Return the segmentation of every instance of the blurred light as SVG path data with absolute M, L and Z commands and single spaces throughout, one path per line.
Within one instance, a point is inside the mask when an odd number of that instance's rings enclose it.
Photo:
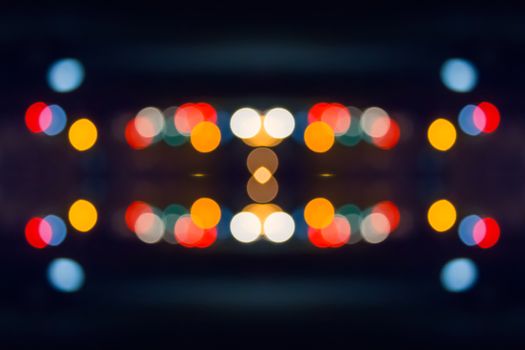
M 473 238 L 476 243 L 480 248 L 487 249 L 492 247 L 499 241 L 500 235 L 500 228 L 496 220 L 492 218 L 484 218 L 475 224 L 473 231 Z
M 295 223 L 292 217 L 288 213 L 282 212 L 274 212 L 268 216 L 264 222 L 263 229 L 264 234 L 266 238 L 275 243 L 282 243 L 289 240 L 292 236 L 295 230 Z
M 165 127 L 163 136 L 164 142 L 171 146 L 179 146 L 183 144 L 187 141 L 188 137 L 180 133 L 177 129 L 174 122 L 174 116 L 177 110 L 177 107 L 170 107 L 163 111 L 163 113 L 165 120 Z
M 304 217 L 307 224 L 311 227 L 315 229 L 321 229 L 328 226 L 333 220 L 335 212 L 334 206 L 332 204 L 328 199 L 319 197 L 309 201 L 305 207 L 304 212 Z
M 63 131 L 67 123 L 67 119 L 65 111 L 58 105 L 54 104 L 55 105 L 50 105 L 46 107 L 42 113 L 40 122 L 42 123 L 42 115 L 49 115 L 50 120 L 45 122 L 41 126 L 42 130 L 45 134 L 49 136 L 53 136 L 57 135 Z
M 264 222 L 269 215 L 276 212 L 281 212 L 282 210 L 280 207 L 275 204 L 271 203 L 259 204 L 261 203 L 253 203 L 248 205 L 242 209 L 242 212 L 249 212 L 255 214 L 259 219 L 261 223 L 265 223 Z
M 470 104 L 462 108 L 459 114 L 458 118 L 458 122 L 459 126 L 463 132 L 471 136 L 476 136 L 480 134 L 484 127 L 479 128 L 477 125 L 481 122 L 476 122 L 474 118 L 478 119 L 477 115 L 480 114 L 480 110 L 478 106 Z M 483 125 L 485 122 L 483 119 Z
M 317 121 L 312 123 L 308 125 L 304 133 L 304 140 L 307 147 L 312 151 L 318 153 L 323 153 L 328 151 L 333 146 L 335 138 L 334 132 L 332 128 L 326 123 L 321 121 Z
M 338 136 L 345 134 L 351 126 L 351 116 L 349 111 L 346 107 L 341 104 L 337 103 L 331 103 L 328 107 L 323 110 L 320 117 L 320 121 L 327 123 L 333 130 L 335 135 Z
M 451 122 L 447 120 L 442 118 L 438 118 L 432 122 L 428 129 L 427 136 L 430 144 L 436 149 L 440 151 L 446 151 L 450 149 L 455 143 L 457 135 L 456 130 L 454 126 Z
M 444 232 L 450 229 L 455 224 L 457 216 L 456 210 L 453 204 L 449 201 L 445 199 L 441 199 L 433 203 L 430 207 L 427 214 L 427 218 L 430 225 L 435 231 L 440 232 Z
M 76 261 L 66 258 L 57 258 L 52 261 L 48 267 L 47 276 L 49 282 L 53 288 L 61 292 L 76 292 L 83 286 L 85 277 L 83 268 Z
M 384 136 L 377 138 L 372 138 L 372 142 L 378 147 L 382 149 L 387 150 L 391 149 L 396 146 L 399 141 L 400 137 L 400 129 L 398 123 L 394 120 L 390 118 L 390 124 L 389 128 L 387 132 Z
M 481 219 L 478 215 L 469 215 L 462 219 L 459 225 L 458 231 L 460 239 L 465 245 L 470 246 L 475 246 L 476 242 L 474 239 L 474 228 Z
M 441 68 L 441 79 L 444 85 L 449 89 L 455 92 L 463 93 L 472 91 L 476 86 L 478 78 L 478 74 L 474 65 L 468 60 L 457 58 L 446 60 Z
M 153 212 L 145 212 L 140 215 L 137 219 L 135 223 L 134 231 L 139 239 L 144 242 L 150 244 L 157 243 L 162 239 L 164 232 L 165 228 L 163 220 L 159 216 Z
M 178 132 L 186 136 L 189 136 L 194 127 L 201 122 L 205 120 L 204 114 L 201 110 L 196 104 L 191 103 L 187 103 L 178 107 L 175 113 L 174 118 L 174 123 L 176 128 Z
M 277 139 L 283 139 L 289 137 L 293 133 L 295 126 L 295 120 L 293 115 L 287 110 L 283 108 L 273 108 L 266 113 L 264 117 L 263 125 L 265 130 L 268 134 L 270 136 Z
M 269 178 L 266 182 L 260 182 L 256 179 L 254 175 L 248 180 L 247 187 L 247 192 L 249 197 L 254 201 L 260 203 L 266 203 L 272 201 L 277 195 L 279 190 L 279 186 L 277 180 L 273 176 Z
M 144 213 L 153 213 L 153 208 L 145 202 L 139 201 L 134 201 L 126 208 L 125 215 L 125 223 L 129 230 L 134 232 L 137 219 Z
M 463 292 L 473 287 L 478 277 L 478 271 L 476 266 L 473 261 L 467 258 L 458 258 L 452 260 L 445 264 L 441 271 L 441 283 L 446 290 L 450 292 Z
M 246 139 L 251 138 L 257 135 L 261 129 L 262 125 L 261 117 L 257 111 L 251 108 L 242 108 L 234 112 L 230 120 L 230 127 L 232 131 L 235 136 L 242 139 Z
M 47 78 L 50 88 L 56 92 L 63 93 L 72 91 L 78 88 L 82 83 L 84 79 L 84 67 L 78 60 L 69 58 L 59 60 L 52 64 L 48 71 Z
M 360 122 L 362 130 L 371 138 L 381 138 L 385 136 L 389 130 L 391 123 L 391 119 L 386 111 L 378 107 L 370 107 L 362 113 Z
M 221 134 L 220 130 L 217 125 L 211 122 L 206 121 L 198 123 L 192 130 L 191 133 L 190 141 L 195 150 L 202 153 L 207 153 L 211 152 L 217 148 L 220 144 Z
M 351 229 L 350 224 L 346 217 L 340 214 L 336 214 L 333 219 L 331 223 L 326 227 L 321 229 L 321 233 L 322 239 L 326 242 L 329 247 L 335 248 L 340 247 L 344 245 L 349 241 L 351 234 Z
M 45 222 L 49 225 L 51 233 L 49 239 L 45 242 L 52 246 L 58 246 L 63 242 L 65 238 L 67 233 L 67 229 L 65 224 L 63 220 L 59 217 L 55 215 L 48 215 L 43 218 L 41 225 Z M 44 241 L 45 239 L 43 236 L 42 238 Z M 42 225 L 41 228 L 42 231 Z
M 254 149 L 250 152 L 247 158 L 247 167 L 251 174 L 253 174 L 262 167 L 266 168 L 271 174 L 275 173 L 279 165 L 279 161 L 277 156 L 274 151 L 268 148 L 262 147 Z
M 219 223 L 221 216 L 221 211 L 220 207 L 217 202 L 210 198 L 203 197 L 196 200 L 192 205 L 190 209 L 190 213 L 192 221 L 201 229 L 209 229 L 215 227 Z
M 250 212 L 241 212 L 234 215 L 230 223 L 230 230 L 234 238 L 240 242 L 245 243 L 249 243 L 253 242 L 261 235 L 262 231 L 262 224 L 259 218 L 254 214 Z
M 95 225 L 97 223 L 98 215 L 97 211 L 95 207 L 92 203 L 88 201 L 83 199 L 79 199 L 72 204 L 69 210 L 68 215 L 69 221 L 72 226 L 78 231 L 83 232 L 87 232 L 91 230 Z
M 398 208 L 393 202 L 389 201 L 382 201 L 374 206 L 372 209 L 372 213 L 380 213 L 384 215 L 388 219 L 390 227 L 389 226 L 390 231 L 394 231 L 398 228 L 400 221 L 400 213 Z
M 36 102 L 31 105 L 27 108 L 25 115 L 25 123 L 27 128 L 33 133 L 39 133 L 43 132 L 40 121 L 41 115 L 46 108 L 47 108 L 47 104 L 43 102 Z
M 336 137 L 337 141 L 342 144 L 350 147 L 355 145 L 361 141 L 362 133 L 361 124 L 360 120 L 361 120 L 362 111 L 357 108 L 350 106 L 348 109 L 351 116 L 352 121 L 347 131 L 343 134 Z
M 261 184 L 265 184 L 267 182 L 272 178 L 272 174 L 266 167 L 262 166 L 256 170 L 253 174 L 254 179 L 259 183 Z
M 361 223 L 361 234 L 364 240 L 369 243 L 374 244 L 380 243 L 384 241 L 389 235 L 391 232 L 390 222 L 385 214 L 377 212 L 373 212 L 362 219 Z
M 491 133 L 495 131 L 498 127 L 500 122 L 501 116 L 500 118 L 500 113 L 496 106 L 488 102 L 483 102 L 478 105 L 478 108 L 481 110 L 484 117 L 484 122 L 480 129 L 485 133 Z
M 136 128 L 136 124 L 134 119 L 128 121 L 125 128 L 125 139 L 130 147 L 136 150 L 143 149 L 147 147 L 152 144 L 154 138 L 149 138 L 141 136 L 138 132 Z
M 135 128 L 138 134 L 142 137 L 147 139 L 151 139 L 155 138 L 160 135 L 163 131 L 165 126 L 165 122 L 164 117 L 161 111 L 154 107 L 147 107 L 140 110 L 134 119 Z
M 81 151 L 85 151 L 90 149 L 97 142 L 98 132 L 96 127 L 92 121 L 86 118 L 82 118 L 77 120 L 70 126 L 68 135 L 70 143 L 76 150 Z
M 197 226 L 193 221 L 189 215 L 182 215 L 177 221 L 175 225 L 175 236 L 178 242 L 183 246 L 189 248 L 195 247 L 205 236 L 205 230 Z
M 362 238 L 360 231 L 360 228 L 362 219 L 361 214 L 361 210 L 356 205 L 352 204 L 346 204 L 337 209 L 336 213 L 345 216 L 350 224 L 351 230 L 351 234 L 350 239 L 347 243 L 352 244 L 359 242 Z
M 40 217 L 35 217 L 30 219 L 27 223 L 25 227 L 25 237 L 28 244 L 35 248 L 40 249 L 45 248 L 50 240 L 51 228 L 49 224 Z

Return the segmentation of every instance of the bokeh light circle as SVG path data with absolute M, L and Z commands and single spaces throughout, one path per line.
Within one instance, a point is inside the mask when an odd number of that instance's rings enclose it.
M 438 118 L 432 122 L 428 129 L 427 133 L 427 137 L 430 144 L 437 150 L 442 151 L 446 151 L 453 147 L 456 141 L 457 135 L 456 129 L 453 124 L 449 121 L 442 118 Z
M 318 153 L 324 153 L 331 149 L 334 143 L 335 139 L 335 135 L 333 129 L 326 123 L 321 121 L 317 121 L 312 123 L 308 125 L 304 133 L 304 140 L 307 147 L 312 151 Z
M 50 88 L 56 92 L 63 93 L 70 92 L 78 88 L 83 82 L 85 73 L 82 63 L 76 59 L 70 58 L 66 58 L 57 61 L 51 65 L 48 71 L 47 80 Z
M 456 209 L 453 204 L 449 201 L 445 199 L 440 199 L 432 204 L 428 210 L 427 214 L 427 218 L 428 222 L 433 229 L 438 232 L 443 232 L 447 231 L 452 228 L 456 221 L 457 217 Z
M 210 198 L 204 197 L 196 200 L 192 205 L 190 209 L 190 213 L 192 221 L 200 228 L 205 229 L 209 229 L 217 226 L 220 220 L 221 216 L 221 209 L 218 203 Z
M 230 120 L 230 127 L 234 135 L 239 138 L 244 139 L 252 138 L 258 134 L 262 127 L 262 123 L 260 115 L 257 111 L 251 108 L 241 108 L 234 112 Z
M 335 214 L 335 210 L 333 204 L 326 198 L 319 197 L 313 199 L 309 201 L 305 207 L 304 212 L 304 217 L 307 224 L 311 227 L 317 229 L 321 229 L 327 227 L 331 223 L 333 219 Z
M 444 85 L 449 89 L 455 92 L 464 93 L 472 91 L 477 84 L 478 78 L 478 73 L 476 68 L 470 61 L 459 58 L 453 58 L 445 61 L 441 68 L 441 79 Z
M 446 263 L 442 268 L 440 278 L 441 278 L 441 282 L 445 290 L 456 293 L 466 291 L 473 287 L 477 280 L 478 276 L 478 270 L 474 262 L 467 258 L 457 258 Z
M 82 118 L 77 120 L 70 126 L 68 136 L 70 143 L 76 150 L 81 151 L 86 151 L 93 147 L 97 140 L 98 136 L 98 131 L 94 123 L 90 120 L 86 118 Z
M 98 219 L 98 214 L 96 209 L 94 205 L 90 202 L 84 199 L 79 199 L 73 203 L 69 209 L 68 216 L 69 221 L 72 227 L 81 232 L 87 232 L 91 230 L 96 224 Z
M 48 280 L 52 287 L 58 291 L 69 293 L 78 291 L 83 286 L 85 278 L 85 274 L 82 266 L 72 259 L 64 258 L 57 258 L 52 261 L 48 267 L 47 274 Z
M 295 121 L 294 117 L 291 112 L 286 109 L 278 107 L 270 110 L 266 113 L 264 117 L 263 124 L 264 128 L 268 135 L 274 138 L 281 139 L 287 138 L 293 133 L 295 126 Z
M 233 216 L 230 222 L 230 230 L 234 238 L 238 241 L 244 243 L 250 243 L 256 240 L 261 235 L 262 231 L 262 224 L 259 218 L 255 214 L 248 212 L 240 212 Z
M 265 237 L 269 240 L 275 243 L 282 243 L 289 240 L 293 236 L 295 229 L 295 224 L 294 220 L 291 215 L 285 212 L 274 212 L 269 215 L 264 221 L 263 230 Z
M 208 121 L 204 121 L 199 123 L 193 128 L 191 132 L 190 141 L 195 150 L 202 153 L 208 153 L 214 151 L 220 144 L 221 138 L 221 134 L 220 130 L 217 125 Z

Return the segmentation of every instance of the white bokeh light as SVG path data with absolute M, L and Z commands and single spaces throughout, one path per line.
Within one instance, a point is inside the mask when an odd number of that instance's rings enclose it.
M 233 134 L 239 138 L 243 139 L 247 139 L 253 137 L 258 134 L 262 126 L 261 117 L 259 113 L 255 110 L 251 108 L 242 108 L 234 112 L 230 120 L 230 127 Z
M 159 242 L 162 238 L 164 234 L 165 229 L 165 225 L 163 220 L 159 216 L 154 213 L 147 212 L 140 215 L 137 219 L 135 223 L 135 232 L 138 238 L 142 241 L 146 243 L 151 244 Z
M 265 114 L 263 125 L 266 132 L 272 137 L 278 139 L 283 139 L 289 137 L 293 133 L 295 126 L 295 119 L 291 112 L 283 108 L 278 107 L 270 110 Z
M 391 121 L 389 116 L 386 111 L 378 107 L 370 107 L 364 111 L 361 117 L 360 121 L 362 130 L 368 135 L 373 138 L 380 138 L 386 135 L 390 128 Z
M 283 212 L 274 212 L 267 217 L 264 222 L 263 228 L 264 234 L 267 239 L 275 243 L 282 243 L 289 240 L 292 237 L 295 230 L 295 223 L 291 215 L 287 213 Z
M 371 213 L 364 218 L 361 222 L 361 235 L 365 241 L 372 244 L 376 244 L 382 242 L 389 236 L 390 232 L 390 223 L 388 219 L 384 214 L 380 213 Z
M 262 225 L 260 220 L 255 214 L 248 212 L 240 212 L 234 216 L 230 222 L 230 230 L 234 238 L 239 241 L 243 243 L 249 243 L 255 241 L 260 235 L 262 231 Z
M 164 129 L 165 124 L 165 120 L 162 112 L 158 109 L 154 107 L 147 107 L 138 112 L 134 120 L 135 128 L 140 136 L 147 138 L 153 138 L 159 135 Z

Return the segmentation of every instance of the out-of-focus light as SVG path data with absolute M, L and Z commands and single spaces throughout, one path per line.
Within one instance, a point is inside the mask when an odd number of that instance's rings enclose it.
M 463 292 L 469 290 L 476 283 L 478 276 L 478 270 L 474 262 L 467 258 L 457 258 L 446 263 L 441 270 L 441 283 L 446 290 L 450 292 Z
M 362 219 L 361 214 L 361 210 L 356 205 L 352 204 L 346 204 L 337 209 L 336 213 L 345 216 L 350 224 L 351 228 L 351 233 L 350 240 L 347 242 L 350 244 L 354 244 L 358 242 L 363 238 L 360 232 L 361 223 Z
M 295 121 L 294 117 L 287 109 L 281 108 L 273 108 L 266 113 L 264 117 L 263 126 L 266 132 L 272 137 L 278 139 L 283 139 L 289 137 L 293 133 L 295 126 Z
M 25 115 L 25 123 L 27 128 L 33 133 L 41 133 L 43 130 L 41 126 L 40 119 L 42 114 L 44 110 L 48 107 L 46 103 L 42 102 L 36 102 L 31 105 L 27 108 Z
M 193 221 L 189 215 L 182 215 L 177 221 L 175 225 L 175 236 L 178 242 L 184 247 L 191 248 L 197 245 L 203 238 L 205 233 L 204 229 L 198 227 Z
M 53 104 L 55 105 L 50 105 L 46 108 L 49 109 L 49 114 L 52 119 L 48 122 L 44 122 L 48 126 L 41 125 L 42 129 L 45 134 L 49 136 L 53 136 L 57 135 L 63 131 L 66 125 L 67 121 L 67 117 L 65 112 L 59 105 Z M 47 114 L 45 109 L 42 113 Z
M 391 123 L 391 119 L 386 111 L 378 107 L 371 107 L 366 109 L 361 116 L 361 120 L 360 121 L 362 130 L 371 138 L 381 138 L 385 136 L 388 132 L 390 128 Z
M 61 292 L 65 292 L 69 293 L 78 291 L 84 284 L 85 276 L 82 266 L 72 259 L 66 258 L 57 258 L 52 261 L 48 267 L 47 276 L 49 282 L 53 288 Z
M 318 153 L 324 153 L 328 151 L 334 145 L 335 135 L 333 130 L 327 123 L 320 121 L 309 124 L 304 133 L 304 140 L 307 147 L 312 151 Z
M 445 61 L 441 68 L 441 79 L 444 85 L 449 89 L 455 92 L 464 93 L 472 91 L 476 86 L 478 79 L 478 73 L 476 68 L 470 61 L 459 58 L 453 58 Z
M 487 249 L 492 247 L 499 241 L 500 235 L 500 229 L 499 225 L 495 219 L 491 218 L 484 218 L 475 224 L 473 231 L 473 237 L 475 242 L 480 248 Z
M 195 126 L 204 121 L 207 121 L 216 124 L 217 122 L 217 114 L 215 109 L 211 105 L 207 103 L 202 102 L 200 103 L 187 103 L 182 105 L 177 108 L 174 117 L 174 124 L 178 132 L 185 136 L 189 136 Z
M 51 228 L 49 224 L 40 217 L 35 217 L 30 219 L 27 223 L 25 227 L 25 237 L 28 244 L 35 248 L 40 249 L 45 248 L 48 244 L 51 239 Z
M 233 216 L 232 220 L 230 222 L 230 230 L 234 238 L 240 242 L 245 243 L 249 243 L 253 242 L 261 235 L 262 231 L 262 224 L 259 218 L 255 214 L 248 212 L 240 212 Z
M 83 232 L 88 232 L 94 227 L 97 222 L 98 218 L 98 214 L 96 209 L 94 205 L 90 202 L 84 199 L 79 199 L 73 203 L 69 209 L 68 216 L 70 224 L 78 231 Z
M 295 223 L 292 217 L 288 213 L 282 212 L 274 212 L 268 216 L 264 222 L 263 229 L 264 234 L 266 238 L 275 243 L 282 243 L 289 240 L 292 236 L 295 230 Z
M 349 147 L 353 146 L 359 143 L 362 139 L 361 119 L 362 111 L 355 107 L 351 106 L 347 108 L 351 116 L 352 121 L 347 131 L 343 134 L 336 137 L 337 141 L 342 144 Z
M 380 243 L 384 241 L 389 235 L 391 231 L 390 223 L 386 215 L 382 213 L 378 212 L 373 212 L 362 219 L 361 223 L 361 234 L 364 240 L 369 243 L 374 244 Z
M 138 134 L 142 137 L 148 139 L 152 139 L 158 137 L 163 131 L 165 126 L 165 122 L 164 117 L 161 111 L 154 107 L 146 107 L 138 112 L 134 119 L 135 128 Z
M 271 174 L 275 173 L 279 165 L 279 161 L 277 155 L 270 148 L 262 147 L 261 148 L 257 148 L 251 151 L 247 158 L 247 167 L 251 174 L 253 174 L 262 167 L 266 168 Z
M 474 238 L 474 229 L 477 223 L 482 220 L 478 215 L 469 215 L 462 219 L 459 225 L 458 229 L 458 233 L 461 240 L 465 245 L 470 246 L 475 246 L 476 242 Z
M 97 140 L 98 134 L 97 128 L 94 123 L 90 120 L 86 118 L 82 118 L 77 120 L 70 126 L 68 136 L 70 143 L 76 150 L 81 151 L 86 151 L 93 147 Z
M 481 111 L 478 106 L 470 104 L 462 108 L 459 114 L 458 118 L 458 122 L 459 126 L 463 132 L 471 136 L 475 136 L 479 135 L 482 131 L 484 127 L 478 128 L 480 127 L 476 126 L 480 124 L 479 120 L 477 123 L 475 119 L 479 119 L 478 115 L 479 115 Z M 485 124 L 485 119 L 483 115 L 483 124 Z
M 333 248 L 337 248 L 342 246 L 346 244 L 349 240 L 351 235 L 351 227 L 349 222 L 346 217 L 342 215 L 336 214 L 333 219 L 331 223 L 326 227 L 321 230 L 321 234 L 322 238 L 329 246 Z
M 135 223 L 134 231 L 139 239 L 144 242 L 150 244 L 157 243 L 162 239 L 165 229 L 164 222 L 158 215 L 153 212 L 145 212 L 140 215 L 137 219 Z
M 451 122 L 447 120 L 442 118 L 438 118 L 432 122 L 428 129 L 427 134 L 428 140 L 431 145 L 436 149 L 440 151 L 446 151 L 450 149 L 455 143 L 457 136 L 456 128 L 454 126 Z
M 78 88 L 82 83 L 84 79 L 84 67 L 79 60 L 71 58 L 66 58 L 57 61 L 51 65 L 48 71 L 47 78 L 48 83 L 51 89 L 55 91 L 55 92 L 64 93 L 72 91 Z
M 145 202 L 139 201 L 134 201 L 126 208 L 125 215 L 125 221 L 126 225 L 130 231 L 135 231 L 135 227 L 137 219 L 144 213 L 153 213 L 153 208 Z
M 195 150 L 202 153 L 207 153 L 211 152 L 217 148 L 220 144 L 221 137 L 221 133 L 217 125 L 211 122 L 206 121 L 198 123 L 191 131 L 190 141 Z
M 308 114 L 308 123 L 313 123 L 319 121 L 327 123 L 332 129 L 335 135 L 338 136 L 342 135 L 346 133 L 350 127 L 351 123 L 351 117 L 349 109 L 343 105 L 339 103 L 316 103 L 310 110 Z
M 439 232 L 443 232 L 447 231 L 452 228 L 456 221 L 457 215 L 456 210 L 453 204 L 449 201 L 445 199 L 441 199 L 433 203 L 430 207 L 427 213 L 427 218 L 430 225 L 435 231 Z
M 398 207 L 394 203 L 390 201 L 382 201 L 374 206 L 372 209 L 372 213 L 380 213 L 384 215 L 388 219 L 390 227 L 389 228 L 391 232 L 397 229 L 399 225 L 401 217 Z
M 334 207 L 330 201 L 325 198 L 319 197 L 313 199 L 309 201 L 305 207 L 304 212 L 304 217 L 307 224 L 311 227 L 315 229 L 321 229 L 327 227 L 333 220 L 335 213 Z
M 180 133 L 176 128 L 174 120 L 174 116 L 177 110 L 177 107 L 172 106 L 163 111 L 164 116 L 165 120 L 165 127 L 163 135 L 164 142 L 173 147 L 179 146 L 183 144 L 187 141 L 188 137 Z
M 253 175 L 248 181 L 246 189 L 249 197 L 254 201 L 260 203 L 267 203 L 273 200 L 277 195 L 279 190 L 279 186 L 277 180 L 273 176 L 269 178 L 266 182 L 261 182 L 256 179 Z
M 65 224 L 63 220 L 59 217 L 55 215 L 46 215 L 43 219 L 49 226 L 51 230 L 51 234 L 49 240 L 45 242 L 52 246 L 58 246 L 63 242 L 66 237 L 67 233 L 67 229 Z
M 230 122 L 230 127 L 234 135 L 239 138 L 244 139 L 248 139 L 256 136 L 259 132 L 262 126 L 262 122 L 259 113 L 255 110 L 251 108 L 241 108 L 235 112 L 231 117 Z
M 497 107 L 491 103 L 487 102 L 481 102 L 478 106 L 484 116 L 482 125 L 478 127 L 485 133 L 493 133 L 498 127 L 500 123 L 500 113 Z M 475 119 L 475 122 L 479 120 L 477 119 Z
M 253 174 L 253 176 L 256 181 L 261 184 L 265 184 L 267 182 L 272 178 L 272 174 L 266 167 L 262 166 L 261 165 Z
M 372 138 L 372 142 L 378 147 L 382 149 L 387 150 L 391 149 L 396 146 L 399 141 L 401 135 L 400 133 L 400 129 L 398 124 L 395 120 L 391 119 L 389 128 L 387 132 L 383 137 L 377 138 Z
M 124 137 L 126 141 L 130 147 L 136 150 L 143 149 L 147 147 L 152 144 L 154 138 L 149 138 L 141 136 L 138 132 L 136 128 L 136 124 L 134 120 L 131 120 L 126 124 Z
M 192 221 L 200 228 L 205 229 L 209 229 L 215 227 L 219 223 L 221 216 L 221 210 L 219 204 L 211 198 L 204 197 L 196 200 L 192 205 L 190 209 L 190 213 Z

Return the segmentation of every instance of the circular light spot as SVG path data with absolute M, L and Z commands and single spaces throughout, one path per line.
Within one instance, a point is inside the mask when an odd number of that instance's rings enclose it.
M 147 147 L 153 143 L 153 138 L 149 138 L 141 136 L 138 132 L 136 128 L 136 124 L 134 118 L 126 124 L 125 131 L 125 139 L 130 147 L 136 150 L 143 149 Z
M 151 244 L 159 242 L 162 238 L 164 233 L 165 227 L 163 220 L 159 216 L 152 212 L 145 212 L 140 215 L 135 222 L 135 226 L 134 230 L 138 238 L 142 241 L 146 243 Z
M 468 60 L 457 58 L 446 60 L 441 68 L 441 79 L 444 85 L 449 89 L 455 92 L 464 93 L 472 91 L 476 86 L 478 78 L 478 74 L 474 65 Z
M 79 151 L 84 151 L 88 150 L 93 147 L 97 140 L 98 134 L 97 128 L 94 123 L 90 120 L 86 118 L 82 118 L 77 120 L 70 126 L 68 136 L 70 142 L 73 147 L 74 148 Z
M 427 134 L 428 140 L 431 145 L 436 149 L 440 151 L 446 151 L 450 149 L 454 145 L 456 140 L 457 134 L 456 130 L 454 126 L 451 122 L 447 120 L 442 118 L 438 118 L 432 122 L 428 129 Z
M 295 120 L 292 114 L 287 110 L 283 108 L 273 108 L 267 112 L 264 118 L 263 125 L 265 130 L 271 137 L 279 139 L 283 139 L 288 137 L 292 134 L 295 127 Z
M 322 153 L 326 152 L 333 146 L 335 138 L 334 131 L 327 123 L 320 121 L 314 122 L 307 126 L 304 135 L 304 140 L 307 147 L 314 152 L 318 153 Z
M 43 111 L 47 108 L 47 104 L 43 102 L 36 102 L 29 106 L 25 114 L 25 123 L 27 128 L 33 133 L 40 133 L 43 131 L 40 120 Z
M 234 135 L 242 139 L 246 139 L 251 138 L 257 135 L 262 127 L 262 123 L 261 118 L 258 112 L 251 108 L 242 108 L 234 112 L 230 120 L 230 127 Z
M 80 61 L 70 58 L 68 58 L 59 60 L 52 64 L 48 71 L 47 78 L 50 88 L 56 92 L 63 93 L 72 91 L 78 88 L 82 83 L 84 79 L 84 68 Z
M 230 230 L 234 238 L 240 242 L 245 243 L 250 243 L 256 240 L 261 234 L 262 230 L 262 226 L 261 222 L 258 217 L 254 214 L 249 212 L 241 212 L 233 216 L 230 222 Z
M 49 136 L 53 136 L 57 135 L 63 131 L 67 123 L 67 119 L 65 111 L 58 105 L 50 105 L 41 113 L 41 121 L 40 119 L 42 129 L 45 134 Z M 49 122 L 43 122 L 42 120 L 44 115 L 49 115 Z
M 175 236 L 178 242 L 183 246 L 189 248 L 195 247 L 205 236 L 205 230 L 197 226 L 193 221 L 189 215 L 182 215 L 177 221 L 175 225 Z
M 331 248 L 336 248 L 340 247 L 344 245 L 349 241 L 351 234 L 351 229 L 350 224 L 346 217 L 338 214 L 334 216 L 334 218 L 330 224 L 326 227 L 320 230 L 322 238 Z
M 362 113 L 360 121 L 362 130 L 369 136 L 372 138 L 381 138 L 385 136 L 390 129 L 391 119 L 386 111 L 378 107 L 370 107 Z
M 263 229 L 265 237 L 271 241 L 275 243 L 283 243 L 291 238 L 295 230 L 295 223 L 292 217 L 288 214 L 284 212 L 274 212 L 268 216 L 264 222 Z
M 204 153 L 208 153 L 214 150 L 219 146 L 221 138 L 221 133 L 217 125 L 211 122 L 205 121 L 201 122 L 194 127 L 191 132 L 190 141 L 193 147 L 199 152 Z
M 483 127 L 479 128 L 478 125 L 482 121 L 475 122 L 475 116 L 479 115 L 479 107 L 469 104 L 462 108 L 459 114 L 458 118 L 458 122 L 459 126 L 463 132 L 471 136 L 476 136 L 480 134 L 483 129 L 485 122 L 484 114 L 482 119 Z M 476 117 L 477 120 L 481 118 Z
M 216 226 L 219 222 L 221 217 L 221 211 L 220 207 L 217 202 L 210 198 L 203 197 L 196 200 L 192 205 L 190 209 L 191 218 L 194 223 L 199 227 L 203 229 L 209 229 Z
M 384 241 L 389 235 L 391 231 L 390 223 L 386 215 L 382 213 L 378 212 L 373 212 L 366 216 L 361 222 L 361 234 L 364 240 L 369 243 L 374 244 L 380 243 Z
M 328 226 L 333 220 L 335 213 L 334 207 L 330 201 L 325 198 L 319 197 L 309 201 L 305 207 L 304 212 L 304 217 L 307 224 L 311 227 L 317 229 L 321 229 Z
M 46 223 L 41 217 L 35 217 L 30 219 L 27 223 L 25 227 L 25 237 L 28 244 L 35 248 L 40 249 L 44 248 L 49 244 L 42 238 L 41 231 L 41 227 L 46 226 L 50 230 L 49 224 Z
M 140 110 L 134 119 L 135 128 L 140 136 L 144 138 L 152 139 L 156 137 L 162 133 L 164 129 L 165 123 L 164 117 L 161 111 L 154 107 L 147 107 Z
M 457 216 L 456 210 L 453 204 L 449 201 L 445 199 L 441 199 L 433 203 L 430 207 L 427 214 L 427 218 L 430 225 L 435 231 L 440 232 L 444 232 L 450 229 L 455 224 Z
M 78 231 L 83 232 L 87 232 L 91 230 L 95 225 L 97 223 L 98 215 L 97 211 L 95 207 L 92 203 L 88 201 L 83 199 L 79 199 L 72 204 L 69 210 L 68 215 L 69 221 L 72 226 Z
M 499 241 L 500 235 L 500 228 L 496 220 L 492 218 L 484 218 L 475 224 L 473 231 L 473 237 L 475 242 L 480 248 L 487 249 L 492 247 Z
M 59 217 L 55 215 L 47 215 L 42 219 L 50 226 L 51 234 L 48 240 L 46 240 L 46 243 L 52 246 L 58 246 L 63 242 L 65 238 L 67 233 L 67 229 L 65 224 L 63 220 Z
M 278 158 L 274 151 L 269 148 L 262 147 L 254 149 L 250 152 L 247 158 L 247 167 L 251 174 L 253 174 L 262 167 L 266 168 L 272 175 L 277 170 L 279 162 Z
M 74 292 L 79 290 L 84 284 L 85 277 L 83 268 L 74 260 L 66 258 L 57 258 L 52 261 L 48 267 L 47 276 L 49 282 L 53 288 L 61 292 Z
M 476 215 L 469 215 L 461 220 L 458 229 L 459 236 L 461 240 L 465 245 L 470 246 L 475 246 L 476 242 L 474 239 L 474 228 L 479 221 L 481 221 L 480 217 Z
M 126 208 L 125 215 L 125 221 L 126 225 L 130 231 L 135 231 L 136 222 L 139 217 L 140 216 L 145 213 L 153 213 L 153 208 L 145 202 L 139 201 L 134 201 Z
M 452 260 L 445 264 L 441 271 L 441 283 L 446 290 L 450 292 L 463 292 L 473 287 L 478 277 L 478 271 L 476 266 L 472 260 L 465 258 L 458 258 Z
M 500 113 L 496 106 L 491 103 L 487 102 L 483 102 L 477 105 L 484 117 L 484 122 L 480 129 L 485 133 L 491 133 L 495 131 L 498 127 L 500 123 Z
M 372 213 L 380 213 L 384 215 L 388 219 L 389 223 L 389 230 L 392 231 L 396 230 L 399 225 L 400 221 L 400 213 L 398 208 L 393 202 L 389 201 L 382 201 L 374 206 L 372 209 Z
M 247 187 L 247 192 L 249 197 L 254 201 L 260 203 L 267 203 L 271 201 L 276 197 L 278 193 L 279 187 L 277 180 L 271 175 L 265 182 L 260 182 L 254 175 L 248 180 Z
M 323 110 L 320 117 L 320 121 L 327 123 L 333 130 L 335 135 L 338 136 L 342 135 L 346 133 L 350 127 L 351 123 L 351 116 L 349 111 L 346 107 L 341 104 L 337 103 L 331 103 L 328 107 Z

